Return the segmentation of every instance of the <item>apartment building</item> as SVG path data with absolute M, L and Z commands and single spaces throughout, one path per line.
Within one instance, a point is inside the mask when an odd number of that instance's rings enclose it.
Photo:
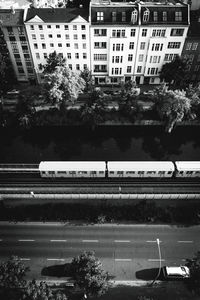
M 135 2 L 112 2 L 108 0 L 91 0 L 90 7 L 91 24 L 90 28 L 91 50 L 91 71 L 96 83 L 119 83 L 131 79 L 135 80 L 138 84 L 149 83 L 160 83 L 159 73 L 163 64 L 172 60 L 178 55 L 181 55 L 189 24 L 189 5 L 171 0 L 166 1 L 152 2 L 137 1 Z

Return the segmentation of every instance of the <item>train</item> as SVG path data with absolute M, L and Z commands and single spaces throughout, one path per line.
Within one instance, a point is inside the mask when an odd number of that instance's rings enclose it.
M 176 162 L 168 161 L 43 161 L 38 164 L 0 164 L 0 174 L 36 174 L 43 178 L 114 178 L 184 178 L 200 178 L 200 161 L 174 161 Z

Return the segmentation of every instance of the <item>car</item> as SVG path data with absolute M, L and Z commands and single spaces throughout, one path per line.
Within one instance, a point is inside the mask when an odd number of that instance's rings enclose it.
M 165 278 L 170 279 L 183 279 L 190 278 L 190 271 L 188 267 L 186 266 L 174 266 L 168 267 L 170 266 L 164 266 L 163 269 L 163 274 Z

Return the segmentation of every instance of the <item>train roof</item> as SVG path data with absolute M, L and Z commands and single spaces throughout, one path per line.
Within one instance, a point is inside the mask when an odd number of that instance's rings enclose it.
M 181 171 L 191 171 L 200 170 L 200 161 L 177 161 L 175 162 L 178 170 Z
M 42 171 L 67 171 L 65 170 L 72 171 L 91 171 L 89 170 L 96 171 L 105 171 L 105 162 L 101 161 L 44 161 L 39 163 L 39 170 Z
M 117 171 L 122 170 L 129 171 L 133 170 L 146 171 L 159 171 L 157 170 L 166 171 L 174 171 L 174 165 L 172 162 L 162 161 L 119 161 L 109 161 L 108 163 L 108 167 L 109 171 Z

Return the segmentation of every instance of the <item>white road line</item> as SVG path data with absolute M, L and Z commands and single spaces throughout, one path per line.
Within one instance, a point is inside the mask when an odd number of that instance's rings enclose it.
M 98 240 L 82 240 L 82 242 L 89 242 L 96 243 L 100 241 Z
M 157 261 L 155 262 L 160 261 L 165 261 L 165 259 L 160 259 L 162 260 L 158 259 L 148 259 L 148 261 Z
M 20 258 L 21 261 L 30 261 L 30 258 Z
M 22 242 L 34 242 L 36 240 L 28 239 L 20 239 L 17 241 Z
M 119 243 L 117 242 L 122 243 L 129 243 L 131 241 L 129 240 L 116 240 L 113 242 Z
M 148 240 L 145 242 L 150 243 L 157 243 L 157 241 L 155 240 Z M 162 241 L 159 240 L 160 244 Z
M 115 261 L 132 261 L 132 259 L 115 259 Z
M 68 240 L 50 240 L 50 242 L 66 242 Z
M 48 261 L 65 261 L 65 259 L 53 258 L 47 258 Z
M 178 243 L 193 243 L 193 241 L 191 240 L 187 240 L 189 241 L 178 241 Z

